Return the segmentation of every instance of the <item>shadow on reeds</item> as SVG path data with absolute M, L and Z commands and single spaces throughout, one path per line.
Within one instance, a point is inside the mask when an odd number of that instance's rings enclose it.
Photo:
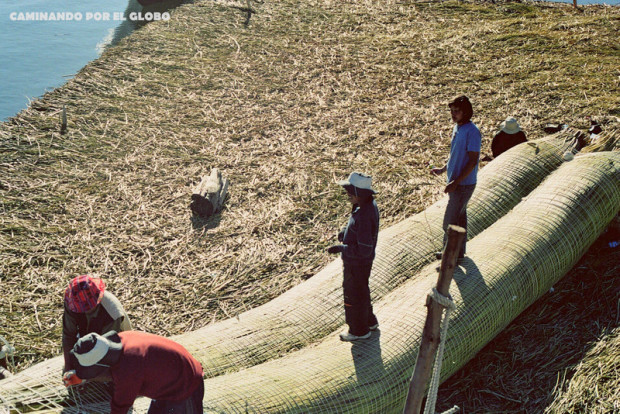
M 351 352 L 354 364 L 356 376 L 358 381 L 358 385 L 363 385 L 370 384 L 384 380 L 385 370 L 382 358 L 380 340 L 381 333 L 378 329 L 377 331 L 372 332 L 370 339 L 354 342 L 352 343 Z
M 193 214 L 190 219 L 192 224 L 193 229 L 198 231 L 202 230 L 206 231 L 218 227 L 221 221 L 221 217 L 220 213 L 207 218 L 204 218 L 197 215 Z
M 144 6 L 140 5 L 137 0 L 129 0 L 126 8 L 123 14 L 124 19 L 118 27 L 114 31 L 112 38 L 106 47 L 113 46 L 119 43 L 124 38 L 131 34 L 132 32 L 149 23 L 148 21 L 142 20 L 133 20 L 129 17 L 134 13 L 140 13 L 143 15 L 147 13 L 161 13 L 169 11 L 183 4 L 189 4 L 193 3 L 193 0 L 166 0 L 152 5 Z
M 491 412 L 531 413 L 589 412 L 588 406 L 596 406 L 598 400 L 608 399 L 619 380 L 612 378 L 592 383 L 592 387 L 582 387 L 578 390 L 583 395 L 566 397 L 566 388 L 573 380 L 581 363 L 596 364 L 596 359 L 587 363 L 584 358 L 606 334 L 619 326 L 618 309 L 618 299 L 620 292 L 620 248 L 612 249 L 605 246 L 605 239 L 601 238 L 562 280 L 527 309 L 459 371 L 441 385 L 438 397 L 438 412 L 457 404 L 465 412 L 472 413 Z
M 481 290 L 487 290 L 489 289 L 476 264 L 470 257 L 464 257 L 457 262 L 457 266 L 454 273 L 453 279 L 460 291 L 463 302 L 467 305 L 471 300 L 471 292 L 475 291 L 476 295 L 480 294 Z

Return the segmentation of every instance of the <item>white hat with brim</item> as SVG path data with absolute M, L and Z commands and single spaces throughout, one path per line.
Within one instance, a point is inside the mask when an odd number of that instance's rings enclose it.
M 84 379 L 89 379 L 94 378 L 102 374 L 105 369 L 116 363 L 122 352 L 122 344 L 119 335 L 114 331 L 110 331 L 102 335 L 95 333 L 90 333 L 79 339 L 72 350 L 70 351 L 74 366 L 78 377 Z
M 378 193 L 372 188 L 372 177 L 362 173 L 356 172 L 352 172 L 349 176 L 347 180 L 337 181 L 337 184 L 344 187 L 348 186 L 352 186 L 362 190 L 366 190 L 374 194 Z
M 507 117 L 506 120 L 501 123 L 500 127 L 502 131 L 508 134 L 514 134 L 520 131 L 521 131 L 521 129 L 515 117 Z

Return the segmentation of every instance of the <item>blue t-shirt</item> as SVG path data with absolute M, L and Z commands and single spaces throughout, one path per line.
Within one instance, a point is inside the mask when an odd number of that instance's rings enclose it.
M 468 161 L 468 152 L 480 152 L 481 148 L 481 134 L 479 128 L 472 122 L 470 121 L 463 125 L 455 125 L 452 136 L 450 155 L 447 164 L 447 179 L 448 183 L 458 178 Z M 478 163 L 477 163 L 473 170 L 459 185 L 469 185 L 476 184 L 477 180 Z

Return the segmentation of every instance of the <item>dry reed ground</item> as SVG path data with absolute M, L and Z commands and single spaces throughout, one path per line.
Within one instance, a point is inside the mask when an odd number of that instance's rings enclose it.
M 606 129 L 619 128 L 619 8 L 596 6 L 576 10 L 564 5 L 508 3 L 293 1 L 259 3 L 248 27 L 243 26 L 247 16 L 232 3 L 203 1 L 177 8 L 169 22 L 148 24 L 82 70 L 76 77 L 0 127 L 0 295 L 0 334 L 18 347 L 18 369 L 59 353 L 63 287 L 78 273 L 101 275 L 126 307 L 137 329 L 168 335 L 189 331 L 263 303 L 312 275 L 331 259 L 324 251 L 346 219 L 348 206 L 334 180 L 358 169 L 373 174 L 384 228 L 427 207 L 441 195 L 443 180 L 429 178 L 428 164 L 441 165 L 449 148 L 451 125 L 445 103 L 463 92 L 472 98 L 486 150 L 501 119 L 514 114 L 532 138 L 541 137 L 544 122 L 561 121 L 585 130 L 587 114 L 602 120 Z M 596 271 L 573 270 L 558 295 L 542 299 L 448 384 L 441 397 L 475 412 L 505 410 L 537 412 L 550 403 L 551 385 L 560 371 L 577 379 L 581 371 L 571 369 L 590 349 L 618 343 L 618 335 L 605 336 L 606 328 L 618 326 L 618 254 L 612 262 Z M 188 204 L 192 184 L 215 166 L 231 179 L 230 197 L 221 215 L 206 222 L 191 219 Z M 578 302 L 582 296 L 616 311 L 588 313 Z M 60 109 L 66 103 L 70 123 L 66 136 L 58 133 Z M 588 330 L 563 329 L 583 320 Z M 567 343 L 557 344 L 560 333 Z

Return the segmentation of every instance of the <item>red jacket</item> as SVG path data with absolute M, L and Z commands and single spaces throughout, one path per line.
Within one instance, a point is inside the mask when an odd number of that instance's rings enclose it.
M 126 414 L 137 396 L 145 396 L 152 399 L 168 401 L 180 401 L 189 398 L 203 380 L 203 370 L 200 363 L 181 345 L 169 339 L 148 333 L 133 331 L 128 331 L 119 333 L 123 347 L 122 353 L 118 362 L 110 368 L 114 389 L 111 404 L 111 414 Z

